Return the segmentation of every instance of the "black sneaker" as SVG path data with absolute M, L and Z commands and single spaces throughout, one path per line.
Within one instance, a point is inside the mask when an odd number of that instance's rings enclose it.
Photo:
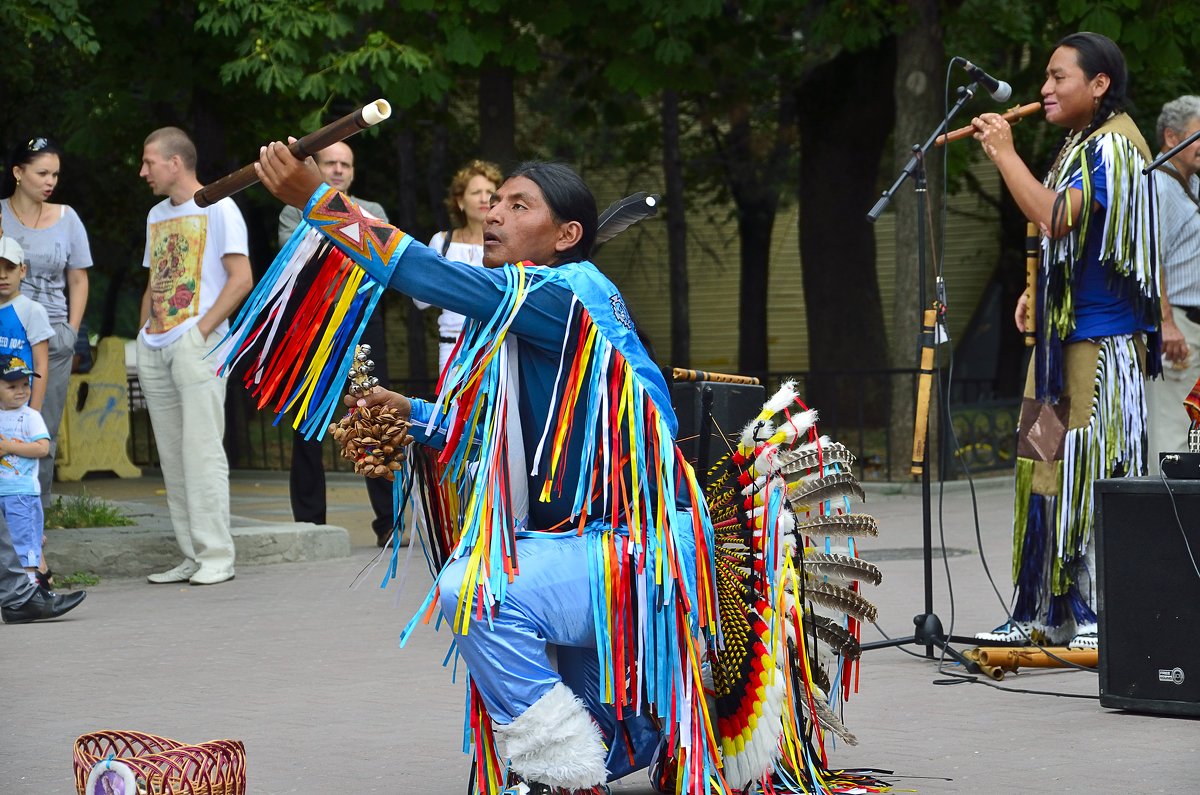
M 16 607 L 3 607 L 0 612 L 3 622 L 9 624 L 19 624 L 56 618 L 68 612 L 80 604 L 86 597 L 86 592 L 80 591 L 68 594 L 58 595 L 39 587 L 25 603 Z

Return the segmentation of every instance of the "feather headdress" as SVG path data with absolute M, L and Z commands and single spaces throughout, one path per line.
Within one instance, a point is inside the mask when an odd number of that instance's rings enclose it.
M 824 734 L 827 730 L 849 743 L 857 742 L 836 713 L 855 680 L 859 656 L 858 624 L 875 619 L 876 607 L 858 592 L 861 583 L 879 583 L 880 569 L 853 554 L 853 536 L 877 534 L 877 523 L 870 516 L 849 513 L 850 499 L 865 496 L 850 468 L 854 458 L 844 446 L 816 434 L 817 413 L 800 403 L 793 382 L 785 382 L 743 429 L 736 449 L 711 470 L 706 493 L 716 528 L 718 605 L 724 645 L 711 651 L 719 737 L 727 780 L 747 793 L 837 792 L 853 787 L 866 792 L 880 783 L 834 774 L 825 765 Z M 835 550 L 829 539 L 835 536 L 848 539 Z

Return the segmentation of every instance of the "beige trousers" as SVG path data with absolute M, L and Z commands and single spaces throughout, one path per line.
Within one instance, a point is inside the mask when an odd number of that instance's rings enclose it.
M 167 494 L 168 506 L 177 542 L 184 557 L 198 563 L 206 572 L 233 573 L 234 547 L 230 532 L 228 461 L 223 446 L 225 420 L 224 403 L 226 380 L 215 375 L 216 361 L 203 358 L 217 341 L 215 334 L 205 340 L 195 325 L 183 337 L 162 349 L 152 349 L 138 339 L 138 376 L 151 418 Z

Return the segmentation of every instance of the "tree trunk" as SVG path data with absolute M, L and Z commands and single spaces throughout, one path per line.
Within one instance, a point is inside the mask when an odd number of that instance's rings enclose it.
M 738 221 L 740 266 L 738 320 L 739 324 L 738 373 L 765 378 L 769 368 L 767 344 L 767 303 L 771 241 L 778 202 L 777 197 L 773 192 L 768 196 L 760 196 L 756 202 L 738 202 Z
M 1000 252 L 996 275 L 992 278 L 1001 285 L 1001 296 L 998 316 L 995 320 L 1000 330 L 1001 343 L 996 365 L 994 389 L 998 395 L 1019 396 L 1023 394 L 1029 352 L 1033 349 L 1026 347 L 1024 335 L 1018 331 L 1012 318 L 1016 304 L 1026 287 L 1025 272 L 1025 234 L 1027 220 L 1005 186 L 1002 192 Z
M 938 8 L 936 0 L 915 0 L 909 4 L 912 14 L 912 26 L 898 35 L 894 89 L 897 109 L 894 137 L 894 173 L 898 173 L 911 157 L 911 146 L 924 142 L 942 117 L 941 85 L 944 55 Z M 921 313 L 933 301 L 935 285 L 927 275 L 924 296 L 918 293 L 919 276 L 918 223 L 927 224 L 926 218 L 917 219 L 915 188 L 909 180 L 893 198 L 892 205 L 896 214 L 896 288 L 890 351 L 894 368 L 916 368 L 919 362 Z M 914 424 L 914 379 L 898 377 L 892 380 L 891 422 L 891 452 L 888 463 L 889 479 L 897 480 L 910 478 Z M 926 465 L 931 467 L 937 417 L 936 392 L 931 397 L 929 427 L 931 440 L 927 446 Z M 941 173 L 941 150 L 931 150 L 925 164 L 927 174 L 935 176 Z M 925 195 L 929 208 L 937 207 L 939 200 L 932 188 L 939 180 L 929 179 L 931 190 Z M 926 274 L 931 273 L 931 258 L 927 244 Z
M 438 104 L 437 112 L 430 127 L 429 155 L 425 164 L 425 181 L 427 197 L 433 212 L 436 227 L 440 231 L 449 230 L 449 216 L 445 201 L 452 176 L 458 169 L 458 164 L 450 165 L 449 160 L 449 148 L 450 132 L 447 128 L 447 101 L 444 97 Z
M 92 329 L 92 331 L 98 331 L 100 339 L 117 333 L 117 313 L 121 296 L 126 292 L 126 284 L 130 281 L 128 268 L 113 269 L 109 280 L 108 287 L 103 297 L 101 320 L 99 329 Z M 130 294 L 135 292 L 135 288 L 127 290 Z
M 885 421 L 886 388 L 879 378 L 830 378 L 829 371 L 876 370 L 886 368 L 886 336 L 876 268 L 874 232 L 865 215 L 876 199 L 880 163 L 896 109 L 888 78 L 896 60 L 892 41 L 872 50 L 842 54 L 813 71 L 798 92 L 797 105 L 811 110 L 800 115 L 800 244 L 809 346 L 810 379 L 805 386 L 806 399 L 831 419 L 848 415 L 868 423 Z
M 499 164 L 505 174 L 517 164 L 517 154 L 515 139 L 514 82 L 512 69 L 497 66 L 488 59 L 479 72 L 478 100 L 480 131 L 480 157 Z
M 769 286 L 771 240 L 781 192 L 793 180 L 789 166 L 796 145 L 796 107 L 794 91 L 776 86 L 777 117 L 774 125 L 755 124 L 758 112 L 769 107 L 765 104 L 756 107 L 746 103 L 733 107 L 728 115 L 728 132 L 722 135 L 715 126 L 708 127 L 738 213 L 739 246 L 738 369 L 740 373 L 765 378 L 768 370 L 767 323 L 767 298 Z
M 417 225 L 417 207 L 419 186 L 420 182 L 417 175 L 414 136 L 407 124 L 396 124 L 395 142 L 397 157 L 397 217 L 394 224 L 401 229 L 414 229 Z M 429 379 L 428 358 L 426 352 L 426 332 L 422 312 L 406 297 L 399 302 L 406 320 L 406 343 L 408 363 L 408 380 L 417 384 L 419 389 Z M 389 372 L 397 372 L 392 367 Z
M 679 104 L 677 91 L 669 89 L 663 92 L 661 113 L 662 123 L 663 161 L 666 193 L 669 267 L 671 365 L 681 367 L 690 367 L 690 331 L 688 265 L 686 242 L 686 225 L 684 183 L 679 128 Z

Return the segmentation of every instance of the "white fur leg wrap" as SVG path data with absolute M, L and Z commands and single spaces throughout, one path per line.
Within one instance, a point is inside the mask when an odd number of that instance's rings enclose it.
M 559 682 L 509 725 L 496 725 L 494 729 L 497 737 L 502 740 L 512 769 L 525 780 L 566 789 L 583 789 L 605 783 L 607 776 L 605 762 L 607 755 L 600 732 L 583 705 L 567 686 Z

